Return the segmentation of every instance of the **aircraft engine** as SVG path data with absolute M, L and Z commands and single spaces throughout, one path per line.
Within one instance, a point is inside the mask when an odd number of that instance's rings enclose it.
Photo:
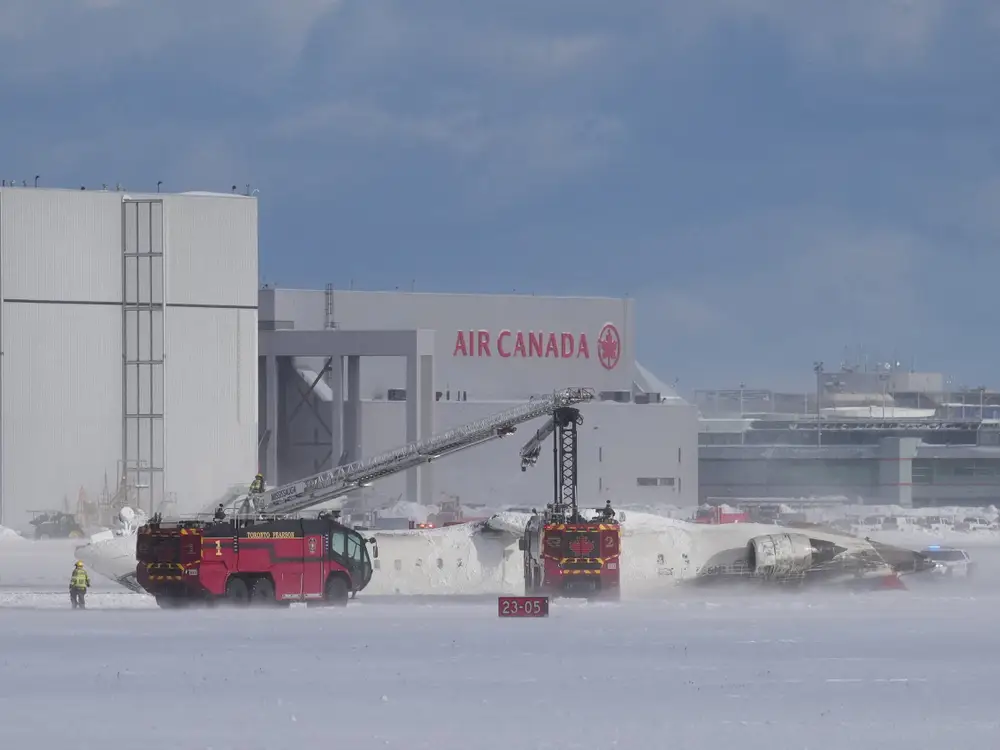
M 747 544 L 747 566 L 754 575 L 771 578 L 778 578 L 805 573 L 812 567 L 815 549 L 811 539 L 807 535 L 797 534 L 776 534 L 753 537 Z

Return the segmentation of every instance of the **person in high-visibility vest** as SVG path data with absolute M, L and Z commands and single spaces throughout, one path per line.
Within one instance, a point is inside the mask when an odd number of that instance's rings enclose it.
M 89 576 L 81 561 L 77 561 L 71 575 L 70 586 L 70 595 L 72 608 L 86 608 L 85 599 L 87 590 L 90 586 L 90 581 Z
M 264 492 L 264 479 L 262 473 L 257 473 L 254 479 L 249 488 L 250 493 L 255 494 L 259 494 Z

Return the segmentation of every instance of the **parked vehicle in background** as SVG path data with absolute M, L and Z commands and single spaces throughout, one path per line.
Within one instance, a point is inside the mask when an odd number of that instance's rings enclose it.
M 944 516 L 928 516 L 919 518 L 917 522 L 918 526 L 935 533 L 946 533 L 954 530 L 954 519 Z
M 984 517 L 966 517 L 961 523 L 965 530 L 972 531 L 996 531 L 1000 526 L 995 521 L 991 521 Z M 956 529 L 959 527 L 956 524 Z
M 74 515 L 59 511 L 30 511 L 34 516 L 30 523 L 35 529 L 34 535 L 36 540 L 76 538 L 81 538 L 86 535 Z
M 975 570 L 975 564 L 965 550 L 937 545 L 931 545 L 920 551 L 936 564 L 930 572 L 933 576 L 950 577 L 959 577 L 970 578 Z

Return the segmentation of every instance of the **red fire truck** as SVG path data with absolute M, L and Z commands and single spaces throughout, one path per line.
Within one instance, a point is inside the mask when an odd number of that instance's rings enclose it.
M 588 388 L 567 388 L 445 432 L 281 486 L 249 493 L 238 501 L 239 507 L 217 506 L 214 517 L 165 520 L 158 514 L 139 530 L 136 549 L 136 581 L 164 607 L 196 602 L 231 602 L 235 604 L 271 604 L 295 602 L 343 604 L 368 584 L 372 575 L 372 557 L 379 555 L 375 540 L 340 522 L 340 511 L 323 512 L 310 519 L 301 515 L 305 510 L 348 498 L 346 494 L 369 485 L 374 481 L 512 434 L 518 425 L 577 403 L 593 400 L 594 392 Z M 374 545 L 371 557 L 366 545 Z
M 577 518 L 576 522 L 564 523 L 547 509 L 545 514 L 533 516 L 519 545 L 524 553 L 525 595 L 543 595 L 566 596 L 579 595 L 615 599 L 620 599 L 620 570 L 621 530 L 617 522 Z
M 224 602 L 239 606 L 287 604 L 298 601 L 342 606 L 369 583 L 372 575 L 372 557 L 378 557 L 377 544 L 370 557 L 367 545 L 375 541 L 340 523 L 334 513 L 313 518 L 231 518 L 215 521 L 189 520 L 166 522 L 156 516 L 137 533 L 137 582 L 148 592 L 153 594 L 161 607 L 176 607 L 196 602 L 209 603 Z
M 585 519 L 579 511 L 577 504 L 577 426 L 583 422 L 578 410 L 569 406 L 555 411 L 550 419 L 521 450 L 522 471 L 536 462 L 544 442 L 550 435 L 555 435 L 555 496 L 542 513 L 534 512 L 518 545 L 523 552 L 525 595 L 582 596 L 615 599 L 620 599 L 620 575 L 621 529 L 609 502 L 596 518 Z

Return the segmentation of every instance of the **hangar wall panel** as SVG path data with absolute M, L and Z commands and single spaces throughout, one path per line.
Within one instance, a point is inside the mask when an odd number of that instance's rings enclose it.
M 4 248 L 2 266 L 3 290 L 5 299 L 60 300 L 121 302 L 121 194 L 84 191 L 38 190 L 21 188 L 0 190 L 0 247 Z
M 250 483 L 256 470 L 256 423 L 257 401 L 255 372 L 257 356 L 255 311 L 227 309 L 174 308 L 166 312 L 166 468 L 168 492 L 175 493 L 179 513 L 200 510 L 234 483 Z
M 62 509 L 64 496 L 69 500 L 69 512 L 75 512 L 79 489 L 83 486 L 92 500 L 104 485 L 105 473 L 113 488 L 121 446 L 121 308 L 116 305 L 27 304 L 6 302 L 3 306 L 2 410 L 3 420 L 5 524 L 23 528 L 29 519 L 28 509 Z
M 103 489 L 105 472 L 114 490 L 123 441 L 123 398 L 131 405 L 164 401 L 165 434 L 128 425 L 141 456 L 143 434 L 166 444 L 166 492 L 177 497 L 179 509 L 202 507 L 233 482 L 249 482 L 256 464 L 257 246 L 257 200 L 238 196 L 144 194 L 98 191 L 4 188 L 0 190 L 0 280 L 4 302 L 0 319 L 5 356 L 2 372 L 4 521 L 16 525 L 25 523 L 24 508 L 60 506 L 65 493 L 74 507 L 80 486 L 93 498 Z M 131 302 L 167 302 L 162 340 L 157 332 L 136 343 L 140 360 L 161 343 L 168 360 L 163 381 L 144 390 L 133 382 L 123 394 L 122 328 L 127 327 L 130 342 L 137 338 L 135 320 L 122 320 L 122 266 L 137 272 L 125 277 Z M 164 260 L 123 259 L 123 238 L 135 236 L 129 247 L 163 248 Z M 124 198 L 163 201 L 163 215 L 141 205 L 139 222 L 121 208 Z M 156 318 L 161 312 L 139 311 L 133 318 Z
M 174 195 L 163 196 L 167 274 L 167 304 L 257 307 L 258 278 L 257 229 L 257 201 L 237 196 L 228 197 Z
M 589 404 L 583 408 L 584 423 L 580 429 L 580 466 L 579 483 L 581 503 L 602 505 L 608 499 L 617 504 L 690 506 L 696 504 L 698 491 L 697 412 L 692 406 Z M 525 441 L 544 421 L 540 419 L 521 426 L 514 435 L 434 463 L 435 497 L 428 501 L 437 504 L 444 495 L 459 495 L 465 503 L 534 505 L 547 503 L 552 494 L 551 452 L 547 446 L 537 465 L 522 474 L 518 454 Z M 363 456 L 370 456 L 405 443 L 405 402 L 366 402 L 362 404 Z M 509 408 L 515 403 L 436 403 L 437 433 Z M 296 430 L 288 436 L 289 444 L 302 445 L 327 438 L 308 409 L 302 409 L 290 426 Z M 371 491 L 382 499 L 392 499 L 405 494 L 405 477 L 396 476 L 377 481 Z M 314 469 L 304 463 L 325 453 L 321 445 L 312 450 L 297 451 L 303 477 Z M 317 400 L 314 404 L 328 420 L 330 405 Z
M 276 326 L 286 327 L 293 322 L 296 329 L 323 329 L 329 321 L 346 330 L 421 328 L 436 330 L 435 387 L 442 391 L 466 391 L 469 399 L 518 398 L 568 385 L 592 387 L 598 390 L 631 390 L 634 374 L 634 305 L 631 299 L 377 292 L 335 290 L 329 297 L 324 291 L 280 290 L 274 290 L 273 317 Z M 365 358 L 361 362 L 362 398 L 384 398 L 388 388 L 405 388 L 405 365 L 401 359 Z M 619 336 L 616 357 L 602 365 L 599 340 L 606 324 L 611 324 Z M 563 334 L 572 334 L 572 347 L 564 351 Z M 549 335 L 555 334 L 558 352 L 549 349 Z M 518 332 L 522 332 L 522 346 L 518 346 Z

